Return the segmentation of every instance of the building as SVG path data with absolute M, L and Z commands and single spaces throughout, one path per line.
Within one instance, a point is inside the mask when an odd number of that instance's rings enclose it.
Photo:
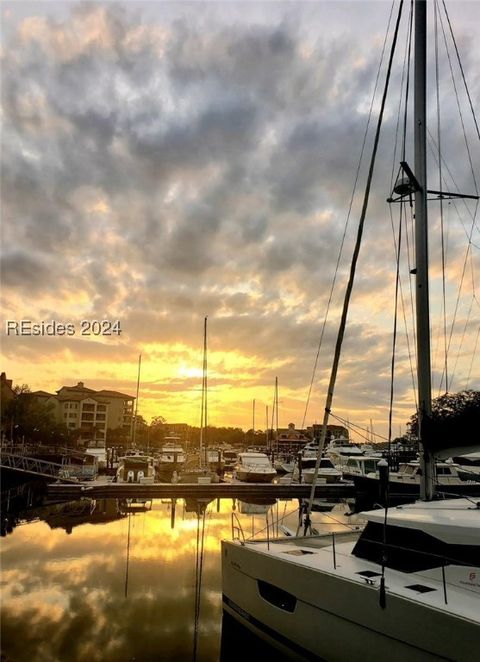
M 5 371 L 0 374 L 0 390 L 1 418 L 1 437 L 2 441 L 6 437 L 11 439 L 11 430 L 13 423 L 13 419 L 9 413 L 9 405 L 15 397 L 15 393 L 12 387 L 12 380 L 7 379 Z
M 304 447 L 311 439 L 306 435 L 304 430 L 297 430 L 294 423 L 290 423 L 287 429 L 279 429 L 276 439 L 276 444 L 278 451 L 284 452 L 288 451 L 289 452 L 297 451 Z
M 107 430 L 122 430 L 130 442 L 132 429 L 134 397 L 120 392 L 105 389 L 98 391 L 85 387 L 84 382 L 78 382 L 76 386 L 62 386 L 54 395 L 44 391 L 36 391 L 31 394 L 44 403 L 53 405 L 52 411 L 57 422 L 64 423 L 70 432 L 78 433 L 78 443 L 90 446 L 104 448 L 106 444 Z
M 326 443 L 328 443 L 331 439 L 336 438 L 336 439 L 341 438 L 349 440 L 349 433 L 348 429 L 340 425 L 328 424 L 327 427 Z M 311 427 L 307 427 L 307 431 L 312 437 L 318 441 L 321 435 L 323 424 L 315 424 Z

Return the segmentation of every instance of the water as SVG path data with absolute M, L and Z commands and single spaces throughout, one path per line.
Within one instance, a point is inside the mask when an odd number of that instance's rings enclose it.
M 36 506 L 32 493 L 11 499 L 9 506 L 12 521 L 2 527 L 2 662 L 35 662 L 196 660 L 206 662 L 264 657 L 269 652 L 259 640 L 249 640 L 248 652 L 238 643 L 247 640 L 228 623 L 222 636 L 222 608 L 220 540 L 231 537 L 231 513 L 235 510 L 246 536 L 265 534 L 265 513 L 247 514 L 239 511 L 252 509 L 230 499 L 216 500 L 208 504 L 179 500 L 175 503 L 158 501 L 128 505 L 115 499 L 91 500 Z M 292 529 L 296 528 L 298 502 L 291 500 L 264 507 Z M 328 522 L 337 531 L 347 520 L 344 505 L 339 505 L 333 511 L 334 521 L 326 514 L 314 513 L 314 525 Z M 34 506 L 25 510 L 26 500 Z M 279 660 L 277 652 L 269 656 Z

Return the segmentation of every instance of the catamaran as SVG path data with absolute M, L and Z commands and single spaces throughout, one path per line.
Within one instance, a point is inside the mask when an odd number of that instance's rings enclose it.
M 415 200 L 416 266 L 416 322 L 419 438 L 422 481 L 420 501 L 394 508 L 383 508 L 362 513 L 367 523 L 361 535 L 356 532 L 249 542 L 238 540 L 222 542 L 223 606 L 226 613 L 282 650 L 301 659 L 321 659 L 330 661 L 399 661 L 453 660 L 469 662 L 476 657 L 480 638 L 480 506 L 477 498 L 434 500 L 433 469 L 435 461 L 455 454 L 454 448 L 438 447 L 437 440 L 431 433 L 431 387 L 427 220 L 427 192 L 426 169 L 426 27 L 427 3 L 423 0 L 414 0 L 415 31 L 414 132 L 415 156 L 413 171 L 404 160 L 401 167 L 403 178 L 394 188 L 397 199 Z M 324 446 L 359 245 L 358 241 L 347 288 L 326 402 L 317 466 Z M 385 92 L 380 110 L 374 149 L 358 235 L 359 241 L 368 201 L 368 193 L 384 107 Z M 384 476 L 389 464 L 381 460 L 381 471 Z M 306 516 L 312 511 L 313 488 Z M 449 196 L 444 192 L 434 192 L 441 198 Z

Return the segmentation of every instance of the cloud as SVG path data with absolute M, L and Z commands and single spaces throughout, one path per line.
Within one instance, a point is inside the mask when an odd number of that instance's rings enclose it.
M 379 10 L 367 31 L 339 21 L 337 5 L 254 5 L 248 17 L 237 4 L 203 6 L 204 14 L 183 7 L 86 3 L 25 12 L 9 28 L 2 63 L 4 130 L 2 158 L 4 279 L 3 296 L 8 314 L 61 316 L 68 319 L 120 317 L 126 334 L 116 340 L 121 355 L 133 356 L 148 343 L 197 345 L 203 316 L 208 314 L 222 350 L 259 357 L 259 365 L 292 366 L 283 376 L 294 384 L 307 384 L 342 239 L 383 35 Z M 392 152 L 380 150 L 352 305 L 360 312 L 351 351 L 362 355 L 369 341 L 370 323 L 379 325 L 378 338 L 384 339 L 385 323 L 380 314 L 391 304 L 394 281 L 390 221 L 385 201 L 391 188 Z M 365 171 L 361 169 L 332 304 L 332 334 L 336 323 L 361 205 Z M 449 271 L 458 279 L 472 217 L 461 225 L 450 205 Z M 460 33 L 474 97 L 479 94 L 478 49 L 466 23 Z M 457 178 L 470 177 L 461 141 L 446 139 L 443 148 L 462 165 Z M 396 99 L 387 108 L 381 143 L 384 147 L 396 129 Z M 76 343 L 57 348 L 87 362 L 99 347 Z M 454 126 L 454 105 L 448 97 L 443 106 L 444 124 Z M 17 343 L 18 362 L 26 365 L 23 343 Z M 354 4 L 352 10 L 361 24 L 365 18 Z M 35 363 L 34 347 L 29 344 L 28 359 Z M 438 255 L 439 243 L 432 240 L 432 256 Z

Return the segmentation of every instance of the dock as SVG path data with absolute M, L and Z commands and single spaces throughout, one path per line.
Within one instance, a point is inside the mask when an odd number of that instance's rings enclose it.
M 83 497 L 98 498 L 145 498 L 149 499 L 160 498 L 224 498 L 267 499 L 310 498 L 311 486 L 307 484 L 288 484 L 234 483 L 212 483 L 208 484 L 190 483 L 157 483 L 149 484 L 127 483 L 97 483 L 86 481 L 77 484 L 53 483 L 48 484 L 48 497 L 55 498 L 73 500 Z M 340 499 L 354 496 L 354 483 L 341 483 L 339 484 L 318 484 L 315 488 L 315 498 Z

